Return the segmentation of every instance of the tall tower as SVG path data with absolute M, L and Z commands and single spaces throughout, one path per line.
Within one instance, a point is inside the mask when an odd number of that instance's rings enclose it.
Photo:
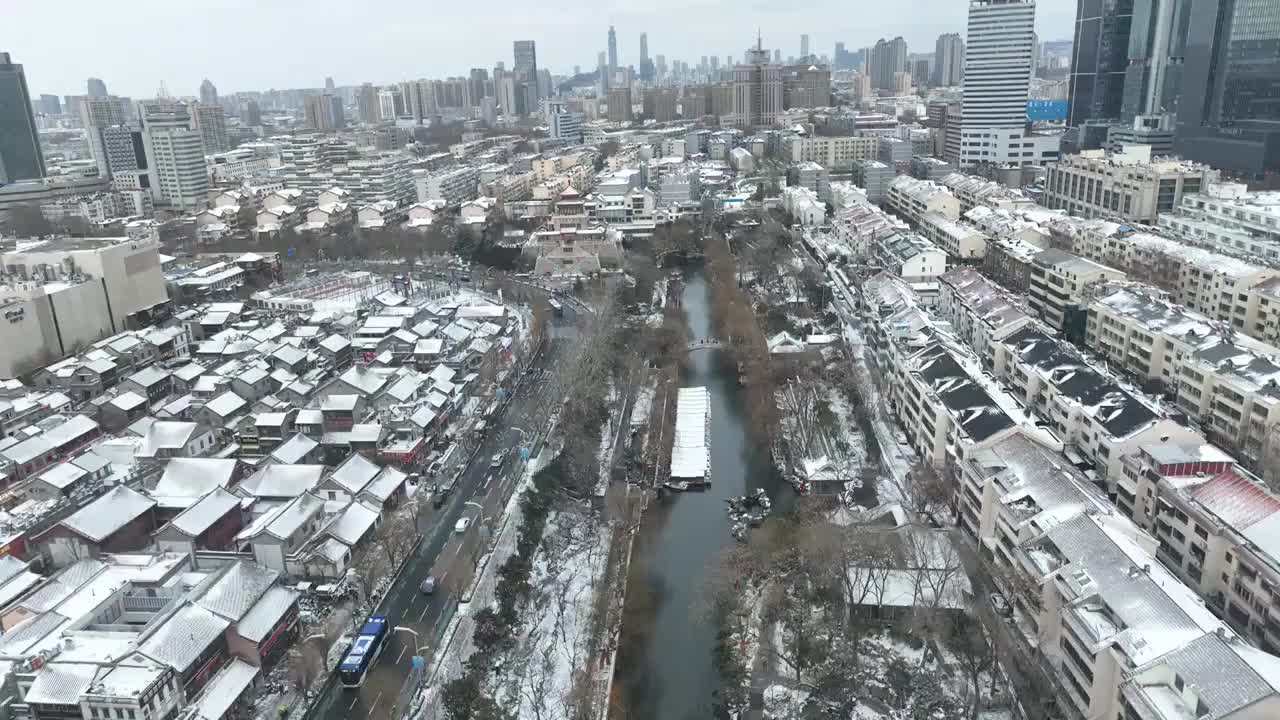
M 513 43 L 514 58 L 513 71 L 516 75 L 516 82 L 525 86 L 521 89 L 526 100 L 525 105 L 530 104 L 526 101 L 532 98 L 534 107 L 525 107 L 521 115 L 535 110 L 539 98 L 538 85 L 538 69 L 536 57 L 536 43 L 531 40 L 520 40 Z
M 89 77 L 86 84 L 87 95 L 90 97 L 106 97 L 108 94 L 106 86 L 104 81 L 95 77 Z
M 651 81 L 653 77 L 652 67 L 650 63 L 648 48 L 647 33 L 642 32 L 640 35 L 640 63 L 639 70 L 641 79 L 645 81 Z
M 608 32 L 608 66 L 610 81 L 617 70 L 618 61 L 616 35 L 615 28 L 611 25 Z
M 758 33 L 757 45 L 747 50 L 744 63 L 733 68 L 733 109 L 730 124 L 740 128 L 772 125 L 783 108 L 783 93 L 781 69 L 779 65 L 770 63 L 770 53 L 763 48 L 761 38 Z
M 1116 120 L 1120 118 L 1124 92 L 1125 77 L 1129 64 L 1129 41 L 1135 3 L 1131 0 L 1078 0 L 1069 84 L 1069 107 L 1068 126 L 1077 126 L 1090 119 Z
M 935 56 L 931 82 L 936 87 L 946 87 L 959 85 L 963 76 L 964 52 L 964 42 L 958 33 L 949 33 L 938 36 L 935 47 Z
M 216 87 L 207 77 L 200 85 L 199 92 L 200 102 L 203 104 L 218 104 L 218 95 Z
M 802 34 L 800 40 L 800 58 L 807 58 L 810 54 L 810 36 L 807 34 Z
M 204 206 L 208 188 L 208 179 L 201 133 L 191 127 L 191 115 L 187 106 L 181 103 L 155 102 L 143 106 L 142 113 L 146 159 L 156 179 L 151 190 L 155 199 L 170 206 L 188 211 L 194 211 Z
M 12 62 L 8 52 L 0 52 L 0 184 L 21 180 L 43 178 L 46 172 L 23 66 Z
M 961 165 L 1023 161 L 1022 142 L 1027 122 L 1026 109 L 1031 73 L 1031 58 L 1034 42 L 1035 0 L 971 0 L 969 8 L 961 117 Z

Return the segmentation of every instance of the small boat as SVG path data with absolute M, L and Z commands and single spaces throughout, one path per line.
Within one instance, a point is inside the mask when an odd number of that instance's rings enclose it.
M 672 481 L 664 483 L 663 488 L 673 492 L 682 492 L 689 489 L 689 483 L 684 481 Z

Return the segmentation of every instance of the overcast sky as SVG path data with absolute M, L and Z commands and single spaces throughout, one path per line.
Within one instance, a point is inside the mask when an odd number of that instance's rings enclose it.
M 151 98 L 163 80 L 172 96 L 196 95 L 201 79 L 209 77 L 221 92 L 321 86 L 328 75 L 339 85 L 465 74 L 470 67 L 492 68 L 496 60 L 511 64 L 513 39 L 536 40 L 539 65 L 566 74 L 576 65 L 592 68 L 598 51 L 605 50 L 608 25 L 616 25 L 620 65 L 637 64 L 639 32 L 648 31 L 650 54 L 696 63 L 701 55 L 740 56 L 760 27 L 766 48 L 780 47 L 784 56 L 799 54 L 799 34 L 810 33 L 812 52 L 830 54 L 838 40 L 852 49 L 873 43 L 880 37 L 904 36 L 912 52 L 931 52 L 938 33 L 964 31 L 967 0 L 627 0 L 484 0 L 469 2 L 438 0 L 3 0 L 0 47 L 25 67 L 31 94 L 83 94 L 87 76 L 103 77 L 111 94 Z M 1073 0 L 1040 0 L 1036 26 L 1042 40 L 1070 39 L 1075 11 Z

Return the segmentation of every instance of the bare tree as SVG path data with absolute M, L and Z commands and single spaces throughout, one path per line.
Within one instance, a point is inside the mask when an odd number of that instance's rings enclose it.
M 399 511 L 390 515 L 376 530 L 374 540 L 377 546 L 385 555 L 388 564 L 392 571 L 399 568 L 402 563 L 416 545 L 419 538 L 414 519 L 414 513 Z

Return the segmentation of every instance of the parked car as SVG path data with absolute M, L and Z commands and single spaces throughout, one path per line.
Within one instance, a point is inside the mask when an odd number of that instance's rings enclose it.
M 469 517 L 460 518 L 455 525 L 455 532 L 459 534 L 465 533 L 469 527 L 471 520 Z
M 493 470 L 501 467 L 505 459 L 503 453 L 496 453 L 491 457 L 491 461 L 490 466 Z
M 999 616 L 1007 618 L 1012 617 L 1013 613 L 1013 609 L 1006 598 L 1000 592 L 992 592 L 988 598 L 993 609 Z
M 427 575 L 420 584 L 420 589 L 422 593 L 429 595 L 433 594 L 435 592 L 437 585 L 437 579 L 432 575 Z

